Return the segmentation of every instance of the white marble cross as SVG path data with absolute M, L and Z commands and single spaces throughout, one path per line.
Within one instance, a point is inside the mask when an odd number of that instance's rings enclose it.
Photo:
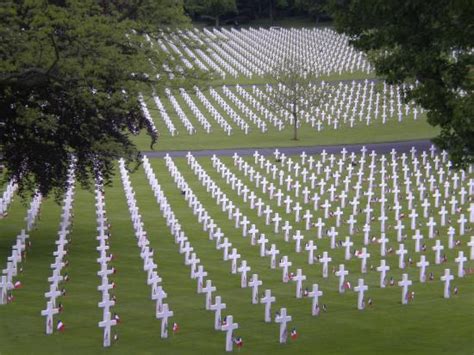
M 365 308 L 364 299 L 364 292 L 368 290 L 368 286 L 366 285 L 364 285 L 364 279 L 360 278 L 359 280 L 358 278 L 358 283 L 356 287 L 354 287 L 354 291 L 358 293 L 358 299 L 357 306 L 358 310 L 362 310 Z
M 379 265 L 376 269 L 379 273 L 380 271 L 380 279 L 379 283 L 381 288 L 385 288 L 386 284 L 385 282 L 386 276 L 386 272 L 390 270 L 390 266 L 386 264 L 385 258 L 380 261 L 380 267 Z
M 258 304 L 258 287 L 262 285 L 263 283 L 262 281 L 258 279 L 258 274 L 253 274 L 251 279 L 248 283 L 248 286 L 252 288 L 252 304 Z
M 443 244 L 442 246 L 439 239 L 437 239 L 435 244 L 436 245 L 431 248 L 435 251 L 435 264 L 439 265 L 441 262 L 441 252 L 444 248 Z
M 445 269 L 445 271 L 444 275 L 440 278 L 444 283 L 444 292 L 443 297 L 447 299 L 448 298 L 450 298 L 450 283 L 454 278 L 454 276 L 450 274 L 450 269 Z
M 313 240 L 309 240 L 305 247 L 305 250 L 308 251 L 308 264 L 313 265 L 314 261 L 314 251 L 317 250 L 317 246 L 314 244 Z
M 271 291 L 272 290 L 268 289 L 266 290 L 265 291 L 265 295 L 264 297 L 260 299 L 260 303 L 266 304 L 265 305 L 265 316 L 264 318 L 265 322 L 270 323 L 271 321 L 271 304 L 275 302 L 276 300 L 276 298 L 275 297 L 271 295 Z
M 401 303 L 403 304 L 407 304 L 408 302 L 408 296 L 407 298 L 408 292 L 408 288 L 412 283 L 412 281 L 408 279 L 408 274 L 404 273 L 402 276 L 402 280 L 398 282 L 398 286 L 402 287 L 402 294 Z
M 104 328 L 103 341 L 103 346 L 106 347 L 110 347 L 111 343 L 111 327 L 116 325 L 117 323 L 116 319 L 111 319 L 111 315 L 110 313 L 106 313 L 106 314 L 102 321 L 98 323 L 98 327 Z
M 162 311 L 156 314 L 157 319 L 161 319 L 161 338 L 163 339 L 168 338 L 168 318 L 172 317 L 174 313 L 174 312 L 169 310 L 169 307 L 167 303 L 163 303 Z
M 418 253 L 419 253 L 421 249 L 420 242 L 423 238 L 423 235 L 421 234 L 419 229 L 416 229 L 415 233 L 416 234 L 412 236 L 412 239 L 415 240 L 415 252 Z
M 312 291 L 308 292 L 308 297 L 312 297 L 312 315 L 315 316 L 319 315 L 319 297 L 323 295 L 323 292 L 319 290 L 319 288 L 318 284 L 313 284 Z
M 464 256 L 464 252 L 463 251 L 459 251 L 458 256 L 455 260 L 455 261 L 458 265 L 458 277 L 460 278 L 464 277 L 464 262 L 468 261 L 466 260 L 468 259 Z
M 348 275 L 349 271 L 345 270 L 344 264 L 340 264 L 339 266 L 339 270 L 335 272 L 335 274 L 339 279 L 339 293 L 344 293 L 345 291 L 344 283 L 345 279 L 345 276 Z
M 203 280 L 208 274 L 204 269 L 203 265 L 199 265 L 198 268 L 198 269 L 195 273 L 195 277 L 197 281 L 197 293 L 202 293 L 203 284 Z
M 279 264 L 279 267 L 282 268 L 282 280 L 284 283 L 288 282 L 289 278 L 288 273 L 288 269 L 292 264 L 292 262 L 289 262 L 287 256 L 283 256 L 282 259 Z
M 421 255 L 420 257 L 420 261 L 416 264 L 420 269 L 419 277 L 419 281 L 422 283 L 426 281 L 426 267 L 430 264 L 426 259 L 425 255 Z
M 248 265 L 247 267 L 247 262 L 246 260 L 242 260 L 241 262 L 241 266 L 238 268 L 238 272 L 241 273 L 241 288 L 246 288 L 247 286 L 247 274 L 251 269 Z
M 261 235 L 257 242 L 260 246 L 260 257 L 264 257 L 266 253 L 266 244 L 269 240 L 265 237 L 265 234 L 261 234 Z
M 354 243 L 352 242 L 350 237 L 348 235 L 342 245 L 345 249 L 345 260 L 350 260 L 351 258 L 351 247 L 352 247 Z
M 206 280 L 206 285 L 207 286 L 203 287 L 202 292 L 206 294 L 205 307 L 206 310 L 210 310 L 211 305 L 212 301 L 212 294 L 215 290 L 216 292 L 216 287 L 212 285 L 212 280 Z
M 270 249 L 266 251 L 266 256 L 270 255 L 270 265 L 271 269 L 275 269 L 276 267 L 276 255 L 278 255 L 280 253 L 278 249 L 277 251 L 275 244 L 272 244 Z
M 301 251 L 301 240 L 305 238 L 304 237 L 301 233 L 300 230 L 297 230 L 295 235 L 293 235 L 292 239 L 295 240 L 295 249 L 296 253 L 300 253 Z
M 402 243 L 399 244 L 399 249 L 395 252 L 399 257 L 399 267 L 400 269 L 404 269 L 405 268 L 405 264 L 404 260 L 405 254 L 409 253 L 408 252 L 405 248 L 404 250 L 404 244 Z
M 469 259 L 472 260 L 474 260 L 474 236 L 471 236 L 470 240 L 467 244 L 470 248 L 470 255 Z
M 215 303 L 210 306 L 210 310 L 215 311 L 215 317 L 214 324 L 215 330 L 220 330 L 222 325 L 221 318 L 221 311 L 226 308 L 226 304 L 225 303 L 221 303 L 221 296 L 216 296 L 215 299 Z
M 226 332 L 226 351 L 230 353 L 233 349 L 233 331 L 239 327 L 238 323 L 233 323 L 233 317 L 232 315 L 228 315 L 227 317 L 226 315 L 226 322 L 225 324 L 221 326 L 221 330 Z
M 237 253 L 237 249 L 235 248 L 233 248 L 231 253 L 228 256 L 228 257 L 231 261 L 231 272 L 232 274 L 236 274 L 237 272 L 237 261 L 241 256 L 241 255 Z
M 303 289 L 302 282 L 306 280 L 306 276 L 302 274 L 302 269 L 297 269 L 296 275 L 293 277 L 293 281 L 297 282 L 296 283 L 296 298 L 302 298 L 303 296 Z
M 286 308 L 281 308 L 279 313 L 280 314 L 275 317 L 275 322 L 280 324 L 279 340 L 281 344 L 286 343 L 288 334 L 287 327 L 287 323 L 292 321 L 292 317 L 288 315 L 287 316 L 287 312 Z
M 327 255 L 329 254 L 325 251 L 324 251 L 322 256 L 319 261 L 323 265 L 322 270 L 322 276 L 325 278 L 329 277 L 328 276 L 328 265 L 332 260 L 332 258 Z
M 54 315 L 59 313 L 59 309 L 54 307 L 53 308 L 53 304 L 50 300 L 49 302 L 48 300 L 46 309 L 41 311 L 41 315 L 46 317 L 46 334 L 51 335 L 49 334 L 53 334 Z
M 367 253 L 367 250 L 364 246 L 361 251 L 358 255 L 358 259 L 359 257 L 361 260 L 361 273 L 366 273 L 367 271 L 367 260 L 370 256 L 370 253 Z

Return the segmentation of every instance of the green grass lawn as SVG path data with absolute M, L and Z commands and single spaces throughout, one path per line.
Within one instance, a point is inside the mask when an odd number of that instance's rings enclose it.
M 263 323 L 263 305 L 251 305 L 251 289 L 240 289 L 240 277 L 230 274 L 230 262 L 222 261 L 222 254 L 208 238 L 168 173 L 163 160 L 151 160 L 152 166 L 167 198 L 197 254 L 217 289 L 227 307 L 225 314 L 232 314 L 240 329 L 234 333 L 245 341 L 241 353 L 262 354 L 273 353 L 376 354 L 385 353 L 442 354 L 472 354 L 474 343 L 473 335 L 474 293 L 473 274 L 461 279 L 456 277 L 452 284 L 459 287 L 460 293 L 448 300 L 442 298 L 443 284 L 438 278 L 447 266 L 454 274 L 457 268 L 453 260 L 460 247 L 446 249 L 448 264 L 434 265 L 431 248 L 435 241 L 426 239 L 426 227 L 420 227 L 428 247 L 427 257 L 431 264 L 428 270 L 435 274 L 435 282 L 418 283 L 418 269 L 412 265 L 407 268 L 416 296 L 414 302 L 404 306 L 400 305 L 401 289 L 397 287 L 378 288 L 379 273 L 372 271 L 363 276 L 369 287 L 367 297 L 373 297 L 374 305 L 363 311 L 356 310 L 357 294 L 351 290 L 342 295 L 337 292 L 337 279 L 331 272 L 328 279 L 322 279 L 320 265 L 307 265 L 307 253 L 295 253 L 293 242 L 285 243 L 280 235 L 273 234 L 272 226 L 265 226 L 264 219 L 249 208 L 213 169 L 209 157 L 198 160 L 220 187 L 279 249 L 282 255 L 288 255 L 293 263 L 290 272 L 302 267 L 306 276 L 305 287 L 317 282 L 325 294 L 319 301 L 327 305 L 328 311 L 315 318 L 310 315 L 311 301 L 307 299 L 295 299 L 295 283 L 281 283 L 281 270 L 270 270 L 269 259 L 259 257 L 258 248 L 251 245 L 231 223 L 202 186 L 184 159 L 176 159 L 175 163 L 201 202 L 252 269 L 250 273 L 258 273 L 263 282 L 259 294 L 269 287 L 277 299 L 272 311 L 285 306 L 293 319 L 289 327 L 295 327 L 300 335 L 298 340 L 282 345 L 278 344 L 278 325 Z M 65 311 L 59 316 L 66 326 L 66 331 L 49 336 L 44 335 L 44 318 L 39 315 L 46 303 L 43 294 L 47 288 L 61 208 L 49 199 L 44 202 L 37 227 L 31 234 L 32 245 L 20 276 L 24 288 L 14 291 L 16 299 L 12 304 L 0 307 L 0 354 L 50 353 L 114 353 L 217 354 L 224 353 L 224 333 L 213 330 L 214 313 L 204 310 L 204 295 L 196 294 L 196 281 L 189 278 L 189 268 L 185 266 L 157 204 L 142 168 L 130 177 L 155 258 L 164 288 L 168 294 L 166 301 L 175 315 L 169 323 L 178 322 L 181 331 L 166 340 L 160 339 L 160 322 L 154 318 L 155 308 L 142 266 L 120 180 L 116 176 L 113 187 L 106 188 L 106 211 L 112 227 L 111 251 L 116 258 L 111 264 L 119 270 L 111 279 L 116 282 L 117 305 L 112 309 L 120 315 L 122 323 L 114 329 L 120 338 L 108 351 L 102 349 L 102 331 L 97 326 L 103 311 L 96 306 L 100 296 L 96 288 L 99 284 L 95 232 L 94 198 L 92 193 L 78 190 L 75 197 L 72 237 L 66 271 L 71 280 L 64 284 L 68 294 L 60 299 Z M 26 206 L 16 197 L 7 218 L 0 220 L 0 260 L 4 263 L 18 232 L 23 228 Z M 354 285 L 360 275 L 360 260 L 343 261 L 344 249 L 329 250 L 329 239 L 315 240 L 320 252 L 327 250 L 333 258 L 332 267 L 344 262 L 349 272 L 348 278 Z M 397 255 L 390 255 L 386 258 L 392 269 L 388 274 L 399 281 L 402 273 L 397 267 Z M 221 159 L 245 184 L 253 187 L 253 183 L 233 166 L 230 157 Z M 372 256 L 368 264 L 379 265 L 379 245 L 370 244 L 368 248 Z M 413 254 L 413 240 L 406 240 L 405 245 L 417 262 L 419 256 Z M 361 247 L 362 233 L 357 233 L 353 238 L 356 249 Z M 447 227 L 439 229 L 445 246 Z M 335 224 L 334 217 L 325 221 L 328 227 Z M 393 241 L 395 232 L 391 229 L 386 235 Z M 315 231 L 302 233 L 308 238 L 315 235 Z M 465 267 L 474 267 L 470 260 Z M 291 224 L 302 229 L 303 224 Z M 258 195 L 269 201 L 260 191 Z M 461 249 L 468 253 L 464 243 Z M 404 225 L 409 229 L 409 220 Z
M 211 149 L 265 147 L 282 147 L 366 143 L 398 141 L 421 139 L 430 139 L 437 135 L 438 129 L 432 127 L 423 119 L 415 120 L 406 120 L 401 123 L 394 121 L 388 121 L 385 125 L 380 122 L 366 126 L 362 124 L 353 128 L 334 129 L 326 129 L 319 132 L 305 128 L 299 130 L 299 140 L 293 140 L 293 130 L 289 127 L 280 132 L 272 127 L 265 133 L 254 131 L 247 135 L 236 129 L 231 136 L 228 136 L 217 126 L 216 131 L 209 134 L 202 132 L 189 136 L 183 129 L 179 135 L 172 137 L 168 134 L 163 121 L 155 120 L 158 130 L 164 132 L 153 149 L 160 151 Z M 150 138 L 143 134 L 133 138 L 139 149 L 145 151 L 150 151 Z

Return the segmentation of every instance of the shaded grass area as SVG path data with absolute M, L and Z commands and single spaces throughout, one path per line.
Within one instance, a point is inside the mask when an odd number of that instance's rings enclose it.
M 448 264 L 429 267 L 436 274 L 436 281 L 420 284 L 417 280 L 418 269 L 412 266 L 406 269 L 414 283 L 410 290 L 417 292 L 415 301 L 406 306 L 400 305 L 400 287 L 378 288 L 378 272 L 372 271 L 363 276 L 370 288 L 366 296 L 374 298 L 374 305 L 363 312 L 356 310 L 357 294 L 351 291 L 341 295 L 337 292 L 337 279 L 332 273 L 328 279 L 321 279 L 319 265 L 310 266 L 306 264 L 307 253 L 295 253 L 293 243 L 286 243 L 252 210 L 214 172 L 209 158 L 202 158 L 200 163 L 221 188 L 241 209 L 278 248 L 293 261 L 292 271 L 301 266 L 307 278 L 305 287 L 318 282 L 324 294 L 320 301 L 328 306 L 328 311 L 315 318 L 310 315 L 311 300 L 294 298 L 295 285 L 281 283 L 281 270 L 270 270 L 268 258 L 259 258 L 258 247 L 251 247 L 248 239 L 243 238 L 201 185 L 183 159 L 175 159 L 176 164 L 204 206 L 252 269 L 250 273 L 258 273 L 263 282 L 260 292 L 269 287 L 277 298 L 272 310 L 285 306 L 293 317 L 290 327 L 296 326 L 300 338 L 285 345 L 278 344 L 278 325 L 263 323 L 263 305 L 250 305 L 251 289 L 241 289 L 239 276 L 230 274 L 230 263 L 222 261 L 222 252 L 215 249 L 215 243 L 209 240 L 168 173 L 163 160 L 152 160 L 152 165 L 165 194 L 191 243 L 227 307 L 225 314 L 233 314 L 240 327 L 235 335 L 242 336 L 245 344 L 241 352 L 253 354 L 294 352 L 300 354 L 319 352 L 327 354 L 345 353 L 368 354 L 391 353 L 442 354 L 471 354 L 473 347 L 474 286 L 471 275 L 453 281 L 461 292 L 448 301 L 442 298 L 443 283 L 438 279 L 445 267 L 457 269 L 453 259 L 459 249 L 447 250 Z M 107 352 L 114 353 L 223 354 L 225 333 L 213 331 L 213 313 L 204 310 L 204 295 L 196 295 L 196 281 L 189 278 L 189 268 L 185 266 L 156 202 L 143 171 L 139 169 L 131 179 L 151 245 L 155 250 L 155 261 L 168 296 L 166 300 L 175 314 L 170 323 L 177 322 L 182 330 L 165 341 L 159 338 L 160 324 L 154 317 L 154 307 L 134 236 L 120 180 L 116 177 L 113 187 L 106 188 L 106 210 L 112 227 L 111 250 L 116 259 L 111 263 L 119 270 L 112 278 L 116 283 L 117 304 L 114 308 L 123 321 L 115 330 L 120 338 Z M 19 277 L 25 287 L 15 292 L 16 302 L 0 308 L 0 353 L 5 354 L 32 353 L 102 353 L 102 334 L 97 325 L 102 313 L 97 306 L 100 294 L 95 290 L 99 283 L 95 233 L 94 199 L 91 193 L 77 190 L 74 208 L 74 221 L 69 252 L 67 295 L 60 300 L 66 309 L 60 317 L 66 325 L 66 332 L 50 336 L 44 335 L 44 318 L 39 315 L 47 302 L 42 294 L 46 291 L 61 209 L 50 200 L 44 202 L 37 227 L 31 234 L 32 247 Z M 17 232 L 22 228 L 26 207 L 15 198 L 8 217 L 0 221 L 0 260 L 5 261 Z M 343 249 L 330 250 L 334 265 L 344 262 L 350 271 L 349 278 L 353 285 L 359 276 L 360 260 L 343 261 Z M 402 272 L 396 268 L 397 255 L 386 257 L 392 268 L 390 275 L 399 280 Z M 370 263 L 378 264 L 378 245 L 369 245 Z M 319 252 L 330 249 L 328 239 L 317 240 Z M 356 247 L 360 247 L 362 234 L 356 233 Z M 408 240 L 405 245 L 413 251 L 413 241 Z M 222 158 L 228 167 L 232 166 L 230 158 Z M 428 247 L 427 258 L 433 260 L 433 253 Z M 231 168 L 240 178 L 247 179 L 233 167 Z M 471 260 L 466 266 L 474 267 Z

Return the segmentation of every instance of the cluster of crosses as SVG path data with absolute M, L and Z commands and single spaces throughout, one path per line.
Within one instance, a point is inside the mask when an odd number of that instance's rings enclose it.
M 18 186 L 13 180 L 8 182 L 4 191 L 0 198 L 0 219 L 6 214 L 9 206 L 13 199 L 13 197 L 15 193 L 18 188 Z
M 359 124 L 369 125 L 380 121 L 385 125 L 389 119 L 397 118 L 400 123 L 404 118 L 411 117 L 416 120 L 423 110 L 410 104 L 405 104 L 402 93 L 405 87 L 384 84 L 380 90 L 376 89 L 375 81 L 366 80 L 362 82 L 357 82 L 333 84 L 322 82 L 307 89 L 308 97 L 321 98 L 317 100 L 312 100 L 316 103 L 302 109 L 298 123 L 300 127 L 305 123 L 318 132 L 327 127 L 331 129 L 352 128 Z M 292 113 L 287 110 L 276 112 L 271 108 L 275 106 L 270 92 L 277 89 L 284 91 L 289 89 L 284 85 L 267 85 L 262 89 L 255 85 L 247 89 L 240 86 L 222 86 L 223 97 L 215 88 L 209 88 L 209 94 L 217 105 L 217 109 L 199 89 L 195 88 L 195 96 L 207 111 L 202 113 L 186 90 L 182 88 L 178 91 L 206 134 L 213 132 L 211 123 L 205 118 L 205 114 L 209 114 L 224 131 L 229 136 L 232 132 L 232 126 L 219 112 L 219 108 L 225 116 L 230 118 L 231 122 L 246 135 L 254 129 L 263 133 L 268 131 L 269 125 L 281 132 L 287 125 L 292 126 Z M 167 89 L 166 94 L 177 117 L 189 135 L 198 132 L 183 110 L 171 91 Z M 159 97 L 154 94 L 154 100 L 159 113 L 164 122 L 171 136 L 178 134 L 177 130 Z M 141 96 L 140 100 L 145 117 L 151 119 L 147 106 Z
M 132 223 L 134 230 L 138 248 L 140 249 L 140 256 L 143 261 L 143 269 L 147 274 L 147 283 L 151 289 L 151 299 L 156 302 L 156 318 L 161 320 L 161 338 L 168 338 L 168 319 L 174 315 L 174 312 L 169 310 L 169 305 L 162 302 L 168 296 L 161 284 L 162 279 L 157 272 L 157 265 L 154 261 L 154 252 L 150 244 L 135 197 L 135 193 L 132 188 L 128 172 L 125 166 L 124 160 L 119 160 L 119 167 L 123 186 Z
M 16 236 L 16 240 L 12 247 L 11 253 L 7 258 L 6 268 L 2 270 L 2 274 L 0 277 L 0 305 L 5 305 L 13 300 L 12 291 L 16 288 L 21 287 L 21 281 L 19 280 L 15 281 L 14 278 L 18 277 L 21 269 L 21 264 L 24 258 L 24 254 L 29 246 L 29 232 L 34 228 L 39 214 L 42 201 L 42 196 L 38 191 L 35 195 L 30 204 L 25 217 L 26 227 Z M 16 190 L 13 184 L 9 183 L 6 188 Z M 11 200 L 12 197 L 8 196 L 7 200 Z
M 54 316 L 62 311 L 58 298 L 64 295 L 65 290 L 60 284 L 67 281 L 67 276 L 63 275 L 63 270 L 67 264 L 68 245 L 70 241 L 70 234 L 72 227 L 72 220 L 73 216 L 72 212 L 74 200 L 75 184 L 75 172 L 74 174 L 75 165 L 74 160 L 69 167 L 68 176 L 68 187 L 64 197 L 60 222 L 59 226 L 58 237 L 55 243 L 56 249 L 53 253 L 54 261 L 50 266 L 52 273 L 48 279 L 49 285 L 49 290 L 44 293 L 46 300 L 46 308 L 41 311 L 41 315 L 45 317 L 45 330 L 47 335 L 53 334 L 54 330 Z M 64 325 L 59 320 L 56 329 L 62 332 Z
M 271 73 L 275 63 L 289 57 L 297 57 L 301 59 L 302 65 L 315 75 L 327 75 L 334 73 L 361 71 L 370 72 L 372 68 L 361 52 L 355 50 L 349 45 L 348 38 L 330 29 L 256 29 L 252 28 L 236 30 L 218 29 L 206 30 L 200 31 L 196 29 L 166 35 L 166 40 L 158 40 L 158 44 L 161 50 L 177 57 L 187 68 L 191 68 L 195 65 L 203 70 L 212 70 L 223 78 L 229 75 L 235 78 L 241 75 L 251 78 L 255 75 L 260 76 Z M 200 48 L 192 49 L 186 45 L 189 39 L 207 47 L 205 51 Z
M 227 238 L 223 238 L 223 233 L 217 226 L 189 187 L 168 155 L 166 161 L 169 172 L 174 179 L 177 185 L 183 192 L 185 197 L 198 220 L 203 226 L 204 231 L 208 231 L 210 238 L 216 241 L 216 248 L 224 250 L 224 260 L 232 259 L 232 267 L 231 272 L 235 273 L 237 270 L 241 275 L 241 287 L 246 287 L 247 281 L 247 272 L 251 270 L 244 259 L 241 263 L 241 267 L 236 268 L 236 256 L 234 260 L 233 254 L 240 257 L 236 252 L 229 255 L 229 249 L 232 245 Z M 279 252 L 273 244 L 270 250 L 266 249 L 267 238 L 262 233 L 258 239 L 256 237 L 257 232 L 254 224 L 250 229 L 247 225 L 252 224 L 247 217 L 243 215 L 233 202 L 225 196 L 225 195 L 190 153 L 187 156 L 188 163 L 193 171 L 201 182 L 203 186 L 215 200 L 224 213 L 228 214 L 230 220 L 235 221 L 235 228 L 242 228 L 242 237 L 246 237 L 248 232 L 252 237 L 250 238 L 252 245 L 258 244 L 260 249 L 260 255 L 263 257 L 269 255 L 273 256 Z M 227 174 L 228 170 L 217 157 L 213 157 L 212 161 L 218 172 L 222 174 L 223 181 L 232 186 L 232 189 L 236 191 L 238 195 L 242 197 L 245 193 L 246 186 L 236 179 L 234 173 Z M 405 257 L 408 251 L 404 247 L 404 243 L 400 243 L 395 253 L 398 255 L 398 266 L 401 270 L 406 268 Z M 363 299 L 364 293 L 368 288 L 363 279 L 360 279 L 354 290 L 359 293 L 358 302 L 358 308 L 362 309 L 364 305 Z M 412 283 L 408 278 L 408 274 L 404 274 L 399 284 L 402 288 L 402 302 L 404 305 L 407 301 L 408 286 Z M 386 272 L 390 269 L 385 260 L 382 258 L 380 266 L 376 269 L 381 273 L 380 282 L 380 286 L 385 288 L 386 280 Z M 367 260 L 370 256 L 365 247 L 356 255 L 361 259 L 361 273 L 367 273 Z M 460 251 L 455 261 L 458 265 L 458 277 L 464 277 L 464 263 L 467 259 L 464 256 L 463 251 Z M 296 293 L 297 297 L 302 294 L 302 289 L 301 282 L 306 279 L 299 268 L 296 275 L 291 278 L 297 283 L 297 288 Z M 288 267 L 292 265 L 287 256 L 281 258 L 280 266 L 283 268 L 283 281 L 288 283 Z M 320 259 L 322 264 L 323 277 L 328 277 L 328 264 L 331 260 L 326 251 Z M 381 256 L 385 256 L 387 252 L 387 242 L 385 232 L 382 232 L 380 238 L 375 241 L 381 245 Z M 427 266 L 425 256 L 421 254 L 420 262 L 416 264 L 420 267 L 420 280 L 425 280 L 426 266 Z M 340 279 L 339 285 L 340 292 L 344 289 L 341 285 L 344 284 L 344 278 L 347 274 L 347 270 L 344 270 L 344 265 L 340 265 L 340 269 L 335 273 Z M 350 237 L 346 237 L 344 248 L 346 261 L 351 258 L 350 246 L 352 246 Z M 301 231 L 296 231 L 292 238 L 296 241 L 296 252 L 301 252 L 301 246 L 298 246 L 301 235 Z M 460 223 L 460 236 L 465 235 L 464 229 L 466 221 L 462 214 L 457 222 Z M 250 286 L 257 288 L 262 280 L 258 280 L 258 275 L 254 274 L 251 282 Z M 385 230 L 384 228 L 386 219 L 383 218 L 385 209 L 381 209 L 381 218 L 376 219 L 381 223 L 381 230 Z M 459 184 L 455 183 L 461 178 L 454 173 L 452 177 L 455 189 L 459 189 Z M 255 204 L 252 208 L 258 209 L 260 215 L 264 215 L 263 205 Z M 439 157 L 434 155 L 434 150 L 432 150 L 432 159 L 434 159 L 436 166 L 440 164 Z M 442 278 L 443 281 L 447 282 L 451 281 L 448 270 Z M 355 223 L 349 221 L 348 224 L 352 224 L 349 229 L 351 235 L 354 234 Z M 373 166 L 375 155 L 371 153 L 372 161 L 370 167 L 370 171 L 374 172 L 375 166 Z M 472 239 L 468 244 L 471 249 L 471 256 L 474 251 L 474 242 Z M 461 191 L 465 188 L 461 187 L 460 194 L 464 205 L 466 194 Z M 473 182 L 471 178 L 469 181 L 469 194 L 472 195 L 472 188 Z M 433 249 L 436 255 L 440 241 L 438 239 Z M 418 230 L 413 227 L 416 231 L 413 239 L 417 239 L 420 234 Z M 252 303 L 256 299 L 255 295 L 258 291 L 252 291 Z M 366 216 L 367 225 L 375 219 Z M 425 165 L 427 156 L 424 151 L 422 158 Z M 466 180 L 465 172 L 461 171 L 462 177 L 462 182 Z M 366 238 L 364 234 L 364 242 L 369 243 L 368 233 Z M 416 151 L 411 150 L 412 157 L 414 160 Z M 400 160 L 404 161 L 408 158 L 403 154 Z M 435 256 L 435 263 L 440 263 L 439 257 Z M 473 217 L 471 204 L 469 208 L 471 218 Z M 327 233 L 330 238 L 334 238 L 333 233 Z M 266 217 L 266 223 L 269 224 L 270 217 Z M 256 157 L 256 164 L 260 161 L 260 157 Z M 306 244 L 308 246 L 314 246 L 314 242 Z M 336 243 L 331 241 L 331 245 L 335 248 Z M 445 163 L 446 154 L 442 154 L 443 159 Z M 312 264 L 313 258 L 310 258 L 308 263 Z M 434 234 L 430 235 L 430 239 L 434 239 Z M 392 151 L 391 153 L 393 157 L 397 154 Z M 369 197 L 369 201 L 373 202 L 373 198 Z M 276 218 L 275 224 L 280 221 Z M 398 221 L 402 219 L 400 214 Z M 403 239 L 408 238 L 404 234 Z M 270 264 L 275 265 L 274 260 Z M 443 170 L 439 169 L 438 174 Z M 384 196 L 379 200 L 383 201 Z M 238 159 L 235 155 L 233 159 Z M 417 166 L 416 159 L 414 165 Z M 324 190 L 320 193 L 324 195 Z M 354 211 L 354 215 L 359 214 Z M 369 189 L 368 194 L 372 192 Z M 414 176 L 417 177 L 416 171 Z M 319 170 L 318 174 L 322 174 Z M 424 198 L 422 194 L 420 198 Z

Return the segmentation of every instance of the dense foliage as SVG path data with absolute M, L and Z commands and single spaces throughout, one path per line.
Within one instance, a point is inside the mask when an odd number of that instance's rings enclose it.
M 440 147 L 449 151 L 452 160 L 457 167 L 474 162 L 474 99 L 473 95 L 474 75 L 473 67 L 474 63 L 474 14 L 471 1 L 446 1 L 442 0 L 424 1 L 368 0 L 350 0 L 348 1 L 332 1 L 331 8 L 337 29 L 351 36 L 353 44 L 358 48 L 367 52 L 375 65 L 377 74 L 394 83 L 407 83 L 411 89 L 407 89 L 406 100 L 413 100 L 428 110 L 428 120 L 431 125 L 440 127 L 440 135 L 434 140 Z
M 77 178 L 86 187 L 99 172 L 108 182 L 115 159 L 122 156 L 131 162 L 139 155 L 129 136 L 147 127 L 153 146 L 159 134 L 152 129 L 142 113 L 137 99 L 139 92 L 152 86 L 158 91 L 174 82 L 178 85 L 191 84 L 198 75 L 176 66 L 171 56 L 161 52 L 143 35 L 147 33 L 152 40 L 162 36 L 172 26 L 187 24 L 181 4 L 174 0 L 143 0 L 127 1 L 69 0 L 63 1 L 25 0 L 5 3 L 0 9 L 0 59 L 0 153 L 7 170 L 6 178 L 18 180 L 21 191 L 32 191 L 37 188 L 44 194 L 54 191 L 59 195 L 64 191 L 68 165 L 73 154 L 77 159 Z

